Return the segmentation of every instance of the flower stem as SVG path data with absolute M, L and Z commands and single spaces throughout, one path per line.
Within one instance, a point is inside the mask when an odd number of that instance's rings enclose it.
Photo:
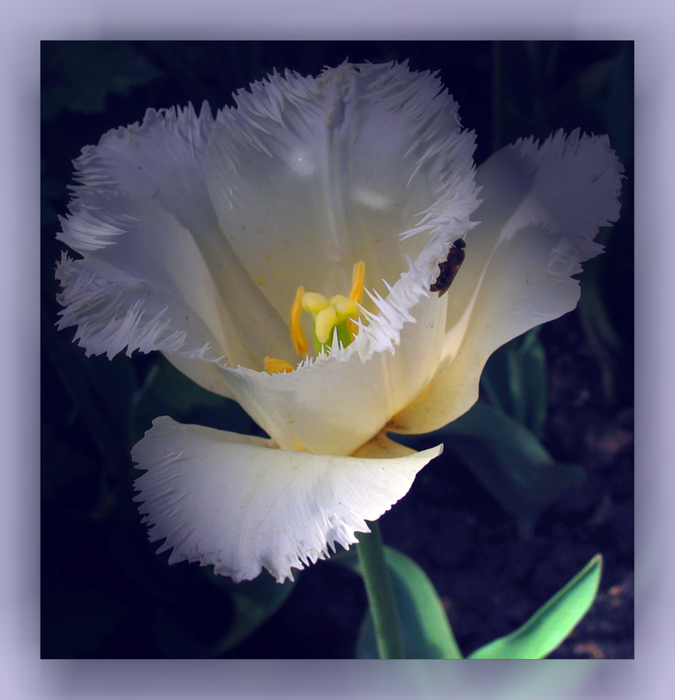
M 372 532 L 358 535 L 359 543 L 357 547 L 358 556 L 369 602 L 371 616 L 373 621 L 379 656 L 382 659 L 403 659 L 403 653 L 400 622 L 392 585 L 385 557 L 383 544 L 378 523 L 369 523 Z

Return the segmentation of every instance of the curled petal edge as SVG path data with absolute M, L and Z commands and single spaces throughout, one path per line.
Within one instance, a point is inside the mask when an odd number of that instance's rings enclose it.
M 474 215 L 482 222 L 467 236 L 466 259 L 448 295 L 448 311 L 443 355 L 436 374 L 419 397 L 393 418 L 387 429 L 396 433 L 421 434 L 439 429 L 468 411 L 478 398 L 480 377 L 488 358 L 496 349 L 530 329 L 572 311 L 580 298 L 579 282 L 571 276 L 582 271 L 581 263 L 601 253 L 603 247 L 593 241 L 599 228 L 619 219 L 621 184 L 623 169 L 606 136 L 589 136 L 576 130 L 567 136 L 560 130 L 540 145 L 532 139 L 521 140 L 500 150 L 478 168 L 476 179 L 484 201 Z
M 149 541 L 165 540 L 158 552 L 170 550 L 169 564 L 185 560 L 214 566 L 214 572 L 238 581 L 256 578 L 264 567 L 280 582 L 293 577 L 292 569 L 300 569 L 328 556 L 339 544 L 346 548 L 357 542 L 355 532 L 369 532 L 366 521 L 375 521 L 406 494 L 419 470 L 442 452 L 442 446 L 405 456 L 375 458 L 341 457 L 278 449 L 273 441 L 191 425 L 182 425 L 165 416 L 154 421 L 153 426 L 133 449 L 132 458 L 145 473 L 135 481 L 140 511 L 149 527 Z

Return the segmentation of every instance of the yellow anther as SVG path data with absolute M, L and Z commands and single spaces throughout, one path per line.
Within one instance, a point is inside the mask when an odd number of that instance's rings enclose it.
M 362 298 L 365 279 L 365 264 L 363 261 L 359 261 L 353 266 L 352 277 L 352 287 L 348 298 L 357 303 L 360 303 Z
M 358 331 L 358 325 L 353 321 L 359 317 L 359 304 L 363 294 L 365 275 L 365 263 L 361 261 L 352 266 L 352 285 L 349 297 L 336 295 L 328 299 L 321 294 L 314 292 L 305 292 L 304 287 L 298 287 L 290 314 L 290 331 L 293 344 L 298 355 L 307 356 L 307 340 L 301 324 L 302 310 L 309 312 L 313 319 L 313 337 L 314 347 L 317 354 L 327 350 L 326 346 L 331 347 L 337 330 L 337 341 L 340 347 L 347 347 L 353 340 Z M 266 358 L 265 369 L 271 373 L 294 371 L 293 367 L 285 361 Z
M 329 306 L 329 302 L 327 298 L 318 293 L 312 292 L 307 292 L 303 294 L 302 303 L 302 307 L 314 316 Z
M 319 312 L 315 318 L 315 331 L 316 337 L 320 344 L 324 344 L 328 342 L 337 323 L 337 314 L 335 309 L 333 306 L 329 306 Z
M 292 342 L 298 355 L 305 355 L 307 352 L 307 340 L 301 325 L 301 316 L 303 308 L 303 298 L 305 295 L 304 287 L 300 286 L 297 290 L 295 298 L 291 309 L 290 318 L 290 329 Z
M 293 372 L 296 368 L 288 362 L 280 359 L 265 357 L 264 360 L 264 370 L 270 374 L 273 374 L 287 372 Z
M 356 302 L 341 295 L 337 295 L 331 298 L 330 303 L 336 311 L 337 319 L 337 323 L 341 323 L 348 319 L 356 319 L 359 315 L 359 310 Z

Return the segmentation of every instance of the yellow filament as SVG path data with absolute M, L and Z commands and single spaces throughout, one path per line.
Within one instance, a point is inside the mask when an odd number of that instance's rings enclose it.
M 352 278 L 352 287 L 348 298 L 357 304 L 361 302 L 363 293 L 365 278 L 365 262 L 360 261 L 353 265 Z M 354 320 L 350 319 L 348 325 L 352 340 L 356 335 L 358 331 L 358 326 Z
M 305 294 L 304 287 L 300 286 L 297 290 L 295 298 L 291 309 L 290 318 L 290 329 L 292 342 L 298 355 L 305 355 L 307 352 L 307 340 L 300 321 L 303 308 L 303 298 Z
M 293 372 L 296 368 L 288 362 L 284 360 L 268 357 L 264 357 L 264 370 L 270 374 L 273 374 L 285 372 Z
M 363 261 L 359 261 L 353 266 L 352 279 L 352 287 L 349 295 L 349 299 L 357 303 L 357 304 L 361 302 L 364 287 L 365 275 L 365 264 Z
M 301 324 L 301 317 L 303 309 L 312 314 L 314 322 L 315 348 L 317 340 L 321 345 L 328 344 L 335 327 L 347 321 L 352 340 L 358 331 L 358 327 L 354 321 L 359 315 L 358 305 L 362 299 L 365 277 L 365 264 L 362 260 L 352 267 L 352 287 L 348 298 L 338 294 L 329 300 L 321 294 L 305 291 L 303 286 L 298 286 L 290 313 L 290 334 L 297 355 L 306 356 L 308 348 L 307 339 Z M 270 374 L 293 372 L 296 368 L 285 360 L 264 357 L 264 370 Z M 344 337 L 345 329 L 338 329 L 338 335 L 341 343 L 348 344 L 349 340 Z

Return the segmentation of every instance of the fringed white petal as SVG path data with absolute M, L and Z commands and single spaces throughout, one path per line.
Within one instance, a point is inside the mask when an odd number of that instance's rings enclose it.
M 154 198 L 166 211 L 172 212 L 187 228 L 201 217 L 204 210 L 210 208 L 207 194 L 203 184 L 205 180 L 204 165 L 206 147 L 214 121 L 208 104 L 204 103 L 198 116 L 192 106 L 157 111 L 152 109 L 147 110 L 143 123 L 112 130 L 102 136 L 98 145 L 84 147 L 78 160 L 74 161 L 76 185 L 71 188 L 78 198 L 85 202 L 94 197 L 99 201 L 125 194 L 144 199 Z M 65 237 L 65 242 L 76 250 L 81 250 Z
M 157 420 L 133 450 L 133 457 L 145 474 L 136 480 L 139 507 L 150 527 L 150 541 L 166 540 L 159 551 L 172 550 L 169 562 L 189 561 L 214 566 L 214 571 L 238 581 L 255 578 L 264 566 L 279 582 L 292 577 L 292 568 L 299 569 L 326 557 L 339 544 L 347 548 L 356 542 L 355 532 L 368 532 L 366 521 L 374 521 L 407 493 L 418 471 L 441 452 L 441 447 L 401 457 L 377 459 L 329 456 L 276 449 L 272 441 L 195 426 L 181 425 L 166 417 Z
M 375 354 L 398 349 L 404 328 L 428 312 L 415 311 L 451 242 L 474 226 L 468 220 L 477 203 L 472 160 L 474 136 L 460 129 L 456 105 L 434 75 L 410 72 L 405 65 L 343 65 L 314 78 L 275 75 L 237 94 L 238 108 L 224 110 L 214 121 L 206 104 L 198 117 L 192 108 L 147 113 L 143 124 L 108 132 L 95 147 L 87 147 L 76 163 L 78 185 L 60 239 L 85 256 L 83 261 L 62 262 L 57 273 L 65 287 L 59 300 L 66 306 L 59 327 L 77 326 L 77 339 L 91 353 L 162 349 L 176 366 L 201 385 L 229 396 L 233 395 L 218 364 L 260 370 L 265 355 L 295 360 L 288 327 L 288 313 L 298 284 L 331 296 L 349 289 L 352 264 L 364 259 L 370 296 L 364 301 L 369 317 L 352 352 L 366 363 Z M 393 407 L 417 394 L 428 379 L 441 350 L 437 336 L 419 339 L 430 359 L 385 406 L 385 420 Z M 394 376 L 390 367 L 378 373 L 383 382 L 377 395 L 388 392 Z M 444 310 L 437 310 L 435 328 L 443 321 Z
M 205 387 L 229 395 L 218 371 L 190 364 L 219 360 L 256 367 L 271 347 L 292 351 L 286 320 L 279 317 L 234 256 L 220 230 L 206 184 L 207 142 L 214 120 L 206 104 L 198 117 L 191 107 L 184 110 L 148 111 L 143 124 L 105 133 L 98 145 L 86 147 L 76 163 L 76 184 L 69 215 L 63 218 L 59 238 L 84 257 L 81 261 L 63 257 L 56 274 L 64 289 L 59 299 L 65 307 L 59 327 L 77 326 L 76 337 L 89 354 L 160 350 L 168 354 L 179 353 L 182 370 Z
M 410 72 L 406 65 L 343 65 L 312 78 L 303 78 L 293 73 L 275 74 L 236 95 L 237 107 L 219 113 L 213 132 L 209 186 L 221 228 L 238 258 L 280 315 L 288 315 L 298 284 L 329 297 L 350 288 L 352 266 L 361 259 L 366 263 L 367 283 L 376 300 L 385 299 L 409 266 L 408 257 L 430 278 L 453 240 L 471 228 L 470 215 L 477 205 L 473 168 L 474 135 L 460 129 L 456 105 L 435 75 Z M 379 325 L 400 324 L 396 296 L 387 304 L 363 301 L 371 313 L 392 311 L 394 318 Z M 361 348 L 365 357 L 380 350 L 380 331 L 369 334 L 374 346 Z M 406 311 L 418 299 L 406 300 Z
M 115 228 L 125 227 L 124 233 L 119 235 L 119 242 L 76 260 L 64 253 L 55 271 L 62 288 L 57 300 L 64 306 L 58 328 L 77 326 L 75 340 L 90 354 L 106 354 L 110 357 L 125 350 L 129 355 L 136 350 L 143 352 L 157 350 L 197 360 L 214 362 L 227 353 L 222 318 L 223 308 L 210 273 L 194 240 L 173 216 L 147 202 L 120 195 L 109 203 L 106 217 L 111 226 L 117 221 Z M 219 385 L 213 389 L 227 395 L 225 383 L 218 378 Z M 87 216 L 97 217 L 96 211 Z
M 428 291 L 451 242 L 471 229 L 470 215 L 477 205 L 472 156 L 475 136 L 460 129 L 456 105 L 435 76 L 410 72 L 405 65 L 344 65 L 313 78 L 274 75 L 237 95 L 238 108 L 222 111 L 214 124 L 206 107 L 198 119 L 193 111 L 149 112 L 143 125 L 108 133 L 98 146 L 86 149 L 78 163 L 79 188 L 60 237 L 86 257 L 81 261 L 64 260 L 58 268 L 64 310 L 59 327 L 78 325 L 76 339 L 91 353 L 160 349 L 182 371 L 206 388 L 236 399 L 284 450 L 301 444 L 315 453 L 347 455 L 378 433 L 391 417 L 414 399 L 433 376 L 442 353 L 446 305 Z M 265 355 L 298 362 L 288 332 L 288 314 L 298 284 L 330 296 L 349 290 L 353 263 L 365 261 L 368 290 L 357 340 L 346 349 L 334 348 L 329 355 L 304 361 L 296 373 L 271 376 L 260 372 Z
M 438 429 L 468 410 L 477 398 L 480 376 L 488 357 L 500 346 L 528 330 L 574 309 L 580 296 L 579 283 L 570 276 L 581 271 L 581 263 L 597 255 L 603 249 L 593 241 L 599 227 L 616 220 L 620 211 L 619 200 L 622 168 L 606 137 L 585 136 L 576 131 L 567 137 L 560 131 L 539 146 L 531 139 L 520 141 L 499 151 L 477 170 L 477 181 L 483 202 L 474 216 L 481 222 L 466 238 L 466 259 L 448 294 L 447 333 L 442 361 L 435 377 L 422 395 L 394 418 L 390 429 L 398 432 L 421 433 Z
M 446 305 L 428 292 L 451 243 L 474 226 L 469 217 L 478 204 L 473 168 L 474 135 L 460 130 L 456 104 L 433 75 L 411 73 L 405 65 L 342 65 L 313 79 L 276 75 L 237 94 L 237 108 L 219 114 L 212 138 L 210 188 L 221 227 L 233 250 L 279 314 L 288 313 L 298 284 L 329 297 L 349 289 L 352 264 L 360 259 L 366 263 L 367 287 L 363 318 L 356 341 L 346 349 L 333 348 L 328 356 L 304 361 L 295 373 L 269 376 L 242 367 L 222 370 L 232 395 L 284 450 L 299 443 L 316 453 L 346 455 L 378 433 L 392 416 L 415 398 L 434 375 L 442 350 Z M 293 363 L 295 354 L 282 356 Z
M 57 267 L 56 277 L 65 289 L 57 298 L 66 308 L 62 311 L 58 325 L 59 329 L 78 325 L 74 340 L 86 349 L 86 355 L 106 353 L 110 359 L 126 348 L 129 354 L 135 350 L 157 349 L 171 353 L 179 352 L 185 344 L 185 333 L 168 330 L 167 308 L 149 310 L 140 298 L 133 299 L 133 293 L 125 299 L 123 289 L 119 288 L 112 294 L 109 286 L 99 280 L 95 272 L 83 260 L 75 261 L 64 253 Z

